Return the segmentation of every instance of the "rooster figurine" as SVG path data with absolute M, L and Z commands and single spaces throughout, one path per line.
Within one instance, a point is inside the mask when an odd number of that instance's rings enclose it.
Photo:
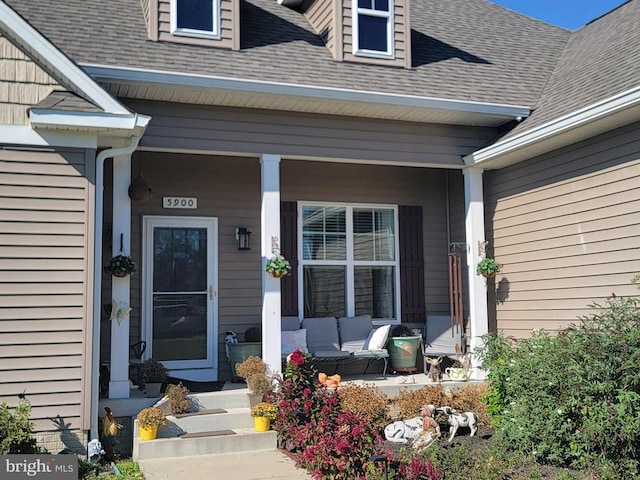
M 112 461 L 114 452 L 115 438 L 119 430 L 123 428 L 123 426 L 117 422 L 110 407 L 104 407 L 107 416 L 101 418 L 102 423 L 101 426 L 101 441 L 105 451 L 105 460 Z

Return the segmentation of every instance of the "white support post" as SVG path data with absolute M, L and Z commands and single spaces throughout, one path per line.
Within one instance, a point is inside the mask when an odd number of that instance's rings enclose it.
M 280 155 L 264 154 L 261 158 L 261 189 L 262 193 L 261 212 L 261 238 L 262 274 L 262 358 L 274 374 L 281 371 L 281 291 L 280 280 L 270 276 L 265 270 L 267 260 L 274 255 L 274 249 L 281 249 L 280 226 Z
M 472 376 L 477 379 L 485 379 L 485 372 L 479 368 L 478 360 L 474 352 L 483 342 L 482 337 L 488 333 L 487 289 L 486 281 L 483 277 L 476 274 L 476 266 L 481 258 L 480 251 L 480 245 L 484 245 L 485 237 L 484 212 L 484 206 L 482 169 L 468 167 L 464 169 L 465 217 L 469 295 L 470 321 L 470 348 L 473 355 L 472 362 Z
M 113 158 L 113 188 L 112 255 L 125 254 L 130 255 L 131 221 L 131 202 L 127 192 L 131 182 L 131 154 Z M 119 323 L 116 319 L 111 321 L 111 342 L 109 398 L 129 398 L 130 394 L 129 379 L 129 315 Z M 117 303 L 120 308 L 128 308 L 130 304 L 130 280 L 128 276 L 123 278 L 112 277 L 112 287 L 111 300 Z

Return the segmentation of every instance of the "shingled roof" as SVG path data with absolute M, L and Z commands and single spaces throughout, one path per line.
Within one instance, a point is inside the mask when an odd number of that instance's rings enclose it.
M 59 48 L 77 63 L 150 69 L 234 78 L 255 79 L 301 85 L 309 85 L 514 105 L 535 106 L 570 36 L 570 32 L 506 9 L 485 0 L 411 0 L 412 23 L 413 69 L 406 69 L 335 61 L 326 47 L 302 14 L 280 5 L 274 0 L 242 0 L 241 51 L 235 51 L 148 40 L 140 0 L 49 0 L 4 0 Z

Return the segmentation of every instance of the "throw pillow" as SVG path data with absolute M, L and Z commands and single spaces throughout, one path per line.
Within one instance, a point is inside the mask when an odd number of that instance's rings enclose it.
M 385 347 L 390 329 L 390 325 L 385 325 L 375 329 L 371 330 L 367 339 L 362 349 L 365 350 L 381 350 Z
M 308 353 L 307 343 L 306 338 L 307 329 L 297 329 L 299 330 L 285 331 L 281 331 L 281 351 L 282 355 L 288 355 L 297 349 L 299 349 L 306 353 Z

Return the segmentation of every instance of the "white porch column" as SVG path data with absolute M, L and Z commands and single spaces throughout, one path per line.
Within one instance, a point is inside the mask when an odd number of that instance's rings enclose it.
M 279 171 L 280 155 L 264 154 L 261 158 L 261 190 L 262 194 L 261 211 L 261 244 L 262 266 L 262 357 L 273 373 L 280 372 L 281 368 L 281 291 L 280 280 L 272 277 L 265 271 L 266 261 L 274 255 L 273 250 L 281 248 L 280 227 L 280 194 Z
M 127 155 L 114 157 L 113 162 L 113 218 L 112 255 L 124 254 L 131 255 L 131 250 L 130 240 L 131 236 L 131 203 L 127 192 L 131 182 L 131 154 Z M 109 398 L 126 398 L 130 397 L 129 378 L 129 315 L 119 323 L 116 319 L 111 321 L 111 344 Z M 129 277 L 120 278 L 112 276 L 112 289 L 111 300 L 117 302 L 121 308 L 128 308 L 130 304 L 130 281 Z M 109 299 L 105 299 L 105 303 L 109 303 Z M 136 266 L 140 266 L 138 261 Z
M 482 337 L 488 333 L 487 292 L 486 279 L 476 274 L 476 266 L 481 258 L 480 254 L 481 246 L 485 240 L 484 207 L 482 169 L 468 167 L 463 170 L 464 176 L 465 204 L 465 219 L 467 251 L 468 280 L 469 288 L 470 328 L 470 348 L 472 352 L 483 343 Z M 477 358 L 473 354 L 472 365 L 473 369 L 472 376 L 477 379 L 483 379 L 486 375 L 479 367 Z

